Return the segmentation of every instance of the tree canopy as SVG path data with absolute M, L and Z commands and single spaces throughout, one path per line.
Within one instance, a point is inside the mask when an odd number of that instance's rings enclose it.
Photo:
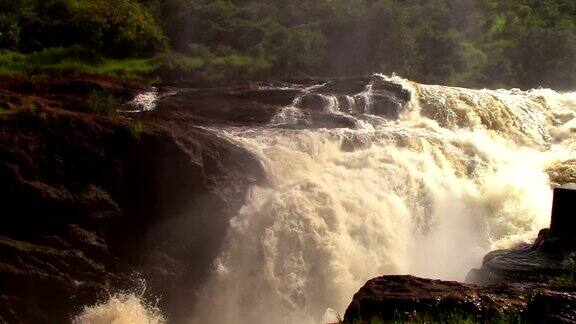
M 340 76 L 366 74 L 376 72 L 395 73 L 420 82 L 453 84 L 467 86 L 539 87 L 574 88 L 576 84 L 576 3 L 572 0 L 306 0 L 24 0 L 0 0 L 0 47 L 27 53 L 50 47 L 82 46 L 107 57 L 147 57 L 159 55 L 165 58 L 170 69 L 180 68 L 181 75 L 198 74 L 228 78 L 280 78 L 288 76 Z

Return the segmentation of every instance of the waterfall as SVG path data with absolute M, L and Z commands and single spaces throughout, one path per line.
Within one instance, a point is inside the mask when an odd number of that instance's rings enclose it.
M 532 240 L 539 229 L 547 227 L 552 196 L 550 175 L 557 171 L 558 163 L 576 159 L 576 93 L 559 93 L 546 89 L 529 90 L 478 90 L 419 84 L 394 76 L 378 75 L 358 93 L 334 94 L 319 92 L 323 85 L 309 88 L 273 119 L 269 128 L 211 128 L 213 132 L 245 147 L 259 156 L 266 169 L 270 185 L 252 187 L 243 209 L 232 219 L 221 255 L 215 260 L 213 274 L 201 292 L 193 323 L 318 323 L 335 322 L 334 314 L 342 314 L 356 291 L 370 278 L 386 274 L 410 274 L 426 277 L 462 281 L 470 268 L 478 266 L 485 252 Z M 357 121 L 355 129 L 294 129 L 276 126 L 306 119 L 306 97 L 318 95 L 324 113 L 348 115 Z M 391 84 L 392 88 L 379 88 L 379 82 Z M 401 98 L 385 95 L 390 92 L 401 93 Z

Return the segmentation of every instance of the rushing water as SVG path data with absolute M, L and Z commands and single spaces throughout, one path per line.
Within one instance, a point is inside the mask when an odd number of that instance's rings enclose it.
M 245 205 L 237 216 L 232 219 L 223 252 L 215 262 L 214 271 L 202 292 L 193 323 L 316 323 L 334 321 L 334 314 L 342 314 L 353 295 L 369 278 L 384 274 L 406 274 L 445 279 L 463 280 L 469 268 L 479 265 L 482 256 L 491 249 L 508 247 L 516 243 L 533 239 L 538 230 L 548 225 L 552 195 L 550 174 L 566 173 L 566 166 L 559 162 L 576 159 L 576 93 L 559 93 L 545 89 L 527 91 L 513 90 L 475 90 L 418 84 L 396 77 L 377 76 L 411 91 L 411 98 L 396 120 L 371 115 L 371 83 L 361 93 L 340 98 L 324 95 L 324 112 L 348 115 L 356 121 L 356 129 L 297 130 L 273 127 L 212 130 L 258 154 L 266 168 L 271 185 L 265 187 L 253 186 Z M 274 124 L 294 123 L 306 116 L 298 108 L 299 98 L 272 120 Z M 89 307 L 85 313 L 97 310 Z

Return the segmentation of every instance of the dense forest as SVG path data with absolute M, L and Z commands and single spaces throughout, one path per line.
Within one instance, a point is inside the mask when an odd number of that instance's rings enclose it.
M 193 80 L 207 80 L 276 79 L 288 77 L 361 75 L 374 72 L 395 73 L 419 82 L 474 86 L 526 88 L 544 86 L 567 89 L 576 87 L 576 0 L 566 0 L 254 0 L 0 0 L 0 74 L 83 73 L 98 73 L 124 77 L 142 75 Z

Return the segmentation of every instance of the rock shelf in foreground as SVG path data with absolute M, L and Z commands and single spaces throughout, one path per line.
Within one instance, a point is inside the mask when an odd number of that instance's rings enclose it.
M 471 270 L 466 279 L 469 284 L 418 278 L 410 276 L 382 276 L 368 281 L 355 295 L 345 314 L 344 323 L 370 323 L 375 319 L 382 322 L 397 321 L 459 323 L 466 321 L 482 323 L 576 323 L 576 235 L 574 227 L 569 225 L 575 221 L 572 202 L 576 201 L 576 191 L 556 188 L 551 228 L 542 230 L 533 244 L 518 247 L 514 249 L 494 251 L 486 255 L 481 268 Z

